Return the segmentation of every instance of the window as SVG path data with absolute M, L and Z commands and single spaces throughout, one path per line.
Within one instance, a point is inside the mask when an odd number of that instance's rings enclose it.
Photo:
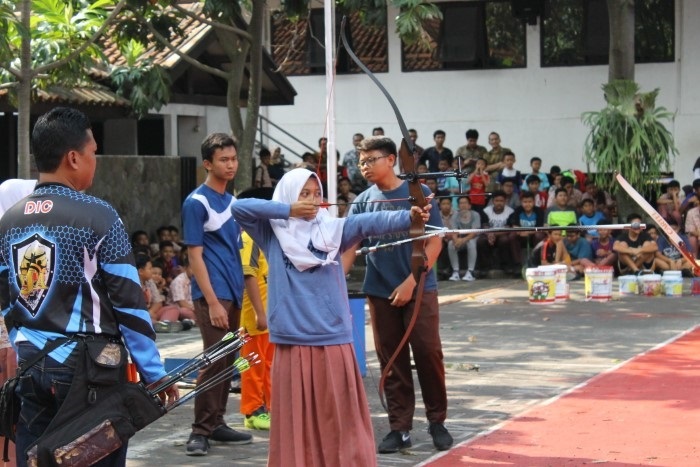
M 609 44 L 609 20 L 606 0 L 547 0 L 546 9 L 548 14 L 542 23 L 541 37 L 542 55 L 542 66 L 566 66 L 608 64 Z M 636 0 L 635 5 L 635 63 L 668 62 L 674 61 L 674 32 L 675 23 L 674 0 Z
M 430 36 L 431 48 L 427 50 L 417 45 L 402 44 L 403 71 L 419 71 L 469 69 L 485 69 L 523 67 L 526 65 L 525 49 L 525 24 L 514 16 L 510 1 L 471 1 L 469 2 L 456 2 L 436 3 L 443 13 L 443 19 L 424 23 L 424 27 Z
M 272 54 L 275 61 L 285 75 L 321 75 L 325 73 L 325 26 L 323 9 L 312 9 L 307 18 L 294 22 L 282 17 L 272 17 Z M 346 32 L 350 46 L 367 67 L 373 72 L 388 72 L 388 42 L 386 25 L 380 27 L 364 24 L 358 14 L 350 14 Z M 338 46 L 336 69 L 337 74 L 362 72 L 352 61 L 345 50 L 340 44 L 340 29 L 343 15 L 339 12 L 336 16 L 336 44 Z

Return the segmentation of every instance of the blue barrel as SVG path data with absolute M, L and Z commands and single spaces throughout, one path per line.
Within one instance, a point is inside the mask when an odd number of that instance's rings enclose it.
M 353 325 L 353 342 L 357 363 L 362 377 L 366 377 L 366 362 L 365 323 L 365 305 L 366 299 L 365 294 L 355 291 L 349 291 L 348 296 Z

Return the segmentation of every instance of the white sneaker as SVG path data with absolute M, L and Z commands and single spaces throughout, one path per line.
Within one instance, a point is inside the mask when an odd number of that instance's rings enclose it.
M 459 273 L 460 272 L 457 271 L 453 272 L 451 276 L 450 276 L 448 280 L 453 281 L 459 281 L 460 279 Z
M 470 282 L 475 280 L 475 279 L 470 271 L 467 271 L 463 277 L 462 278 L 463 281 L 468 281 Z

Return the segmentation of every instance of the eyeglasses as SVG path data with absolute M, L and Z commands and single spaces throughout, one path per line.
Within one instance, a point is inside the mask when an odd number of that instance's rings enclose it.
M 370 167 L 374 166 L 374 165 L 378 159 L 380 159 L 388 157 L 387 155 L 382 155 L 384 156 L 371 157 L 364 160 L 359 161 L 357 165 L 359 168 L 366 167 L 364 166 Z

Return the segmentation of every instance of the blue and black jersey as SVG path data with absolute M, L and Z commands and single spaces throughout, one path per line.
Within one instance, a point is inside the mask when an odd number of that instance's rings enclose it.
M 7 211 L 0 221 L 0 265 L 9 268 L 10 305 L 5 314 L 12 342 L 27 341 L 41 349 L 48 340 L 77 333 L 100 334 L 122 338 L 139 370 L 149 383 L 165 375 L 155 343 L 155 334 L 145 304 L 127 233 L 116 211 L 105 201 L 59 184 L 39 184 L 32 194 Z M 63 362 L 71 350 L 64 346 L 52 352 L 51 357 Z

